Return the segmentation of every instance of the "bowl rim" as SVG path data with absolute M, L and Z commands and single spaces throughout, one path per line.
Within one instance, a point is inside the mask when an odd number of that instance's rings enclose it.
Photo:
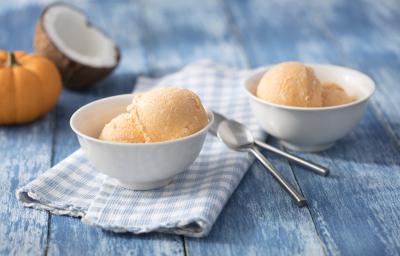
M 163 141 L 159 142 L 139 143 L 129 143 L 108 141 L 99 139 L 85 134 L 81 132 L 77 129 L 73 123 L 79 113 L 83 111 L 88 107 L 92 105 L 100 103 L 101 101 L 105 101 L 110 100 L 114 98 L 120 98 L 129 96 L 131 97 L 134 93 L 129 94 L 123 94 L 107 97 L 102 98 L 88 103 L 82 106 L 75 111 L 70 118 L 70 126 L 74 133 L 78 136 L 80 136 L 88 140 L 98 143 L 108 145 L 117 145 L 127 147 L 131 146 L 132 147 L 146 147 L 150 146 L 165 145 L 184 141 L 189 140 L 202 134 L 203 133 L 208 131 L 214 121 L 214 117 L 213 112 L 208 109 L 209 108 L 204 107 L 207 113 L 208 121 L 207 125 L 200 130 L 188 136 L 183 137 L 171 140 Z
M 340 105 L 335 106 L 323 107 L 303 107 L 283 105 L 263 100 L 258 97 L 251 92 L 249 87 L 250 87 L 249 81 L 256 76 L 266 72 L 268 69 L 280 63 L 269 65 L 257 68 L 250 75 L 245 78 L 244 83 L 244 89 L 246 93 L 251 99 L 256 101 L 261 104 L 283 109 L 299 111 L 326 111 L 347 108 L 361 103 L 366 101 L 374 94 L 376 90 L 376 86 L 374 80 L 369 76 L 357 70 L 343 66 L 334 65 L 330 64 L 308 63 L 303 64 L 307 66 L 316 67 L 335 68 L 344 69 L 348 71 L 354 72 L 358 75 L 362 76 L 369 81 L 371 86 L 372 86 L 372 90 L 365 96 L 358 99 L 352 102 Z

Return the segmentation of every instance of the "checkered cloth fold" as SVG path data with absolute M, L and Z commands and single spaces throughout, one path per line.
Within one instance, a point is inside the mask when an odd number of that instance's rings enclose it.
M 24 206 L 47 210 L 55 214 L 82 217 L 82 222 L 117 232 L 124 232 L 143 233 L 155 231 L 179 234 L 196 237 L 201 237 L 207 235 L 215 221 L 253 160 L 248 154 L 235 152 L 230 150 L 213 136 L 208 135 L 202 151 L 194 163 L 184 172 L 176 176 L 171 184 L 159 189 L 146 191 L 134 191 L 117 186 L 115 180 L 97 172 L 86 159 L 81 148 L 25 186 L 17 190 L 17 198 L 22 202 Z M 242 84 L 244 78 L 248 75 L 249 71 L 234 70 L 215 64 L 210 61 L 201 61 L 185 67 L 180 71 L 158 80 L 140 77 L 134 91 L 144 91 L 156 86 L 176 86 L 189 88 L 198 94 L 206 107 L 246 124 L 254 133 L 255 137 L 262 139 L 263 134 L 256 124 L 250 111 Z

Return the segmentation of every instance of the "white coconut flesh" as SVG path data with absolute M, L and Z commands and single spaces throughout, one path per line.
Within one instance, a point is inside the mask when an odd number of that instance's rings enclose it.
M 79 11 L 67 6 L 58 5 L 51 7 L 45 12 L 43 19 L 43 27 L 50 39 L 61 52 L 70 59 L 81 64 L 93 67 L 105 68 L 114 67 L 117 63 L 117 48 L 114 42 L 99 30 L 92 25 L 88 25 L 87 17 Z

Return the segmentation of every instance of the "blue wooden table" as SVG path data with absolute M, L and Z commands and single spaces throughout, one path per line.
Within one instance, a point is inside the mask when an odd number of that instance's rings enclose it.
M 400 24 L 400 2 L 395 0 L 375 1 L 354 0 L 310 1 L 219 0 L 139 1 L 77 1 L 72 2 L 87 12 L 91 20 L 107 31 L 118 43 L 122 50 L 122 62 L 114 74 L 88 91 L 78 92 L 64 90 L 56 109 L 45 117 L 31 124 L 22 126 L 0 127 L 0 254 L 11 255 L 225 255 L 400 255 Z M 358 69 L 372 76 L 377 84 L 377 90 L 361 123 L 347 136 L 329 150 L 318 154 L 300 154 L 333 169 L 329 178 L 316 176 L 278 157 L 270 156 L 273 162 L 292 183 L 296 184 L 310 203 L 308 207 L 298 208 L 259 164 L 254 164 L 226 206 L 208 237 L 201 239 L 155 233 L 145 235 L 117 234 L 82 224 L 79 219 L 52 215 L 44 211 L 23 208 L 15 199 L 15 190 L 28 182 L 78 148 L 78 143 L 69 127 L 68 121 L 72 113 L 81 106 L 98 98 L 130 92 L 138 75 L 158 76 L 174 71 L 186 64 L 202 58 L 209 58 L 232 67 L 249 68 L 289 60 L 338 64 Z M 34 25 L 47 1 L 1 0 L 0 5 L 0 49 L 31 51 Z M 276 144 L 275 140 L 270 137 L 269 142 Z

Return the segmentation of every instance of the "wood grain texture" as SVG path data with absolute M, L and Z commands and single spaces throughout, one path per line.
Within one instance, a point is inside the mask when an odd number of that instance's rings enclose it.
M 224 11 L 224 6 L 221 1 L 206 0 L 201 2 L 192 0 L 188 1 L 182 0 L 178 0 L 171 3 L 160 0 L 140 1 L 141 11 L 141 23 L 143 31 L 143 45 L 145 49 L 152 75 L 160 75 L 177 69 L 191 62 L 201 59 L 208 58 L 221 63 L 235 67 L 242 67 L 246 62 L 246 58 L 240 45 L 235 42 L 234 32 L 228 23 Z
M 50 167 L 51 162 L 52 138 L 55 120 L 54 112 L 33 123 L 22 126 L 0 126 L 0 246 L 0 255 L 27 255 L 29 254 L 40 255 L 44 253 L 47 240 L 48 212 L 34 210 L 28 211 L 16 200 L 15 193 L 16 189 L 32 180 L 43 171 Z M 26 8 L 16 10 L 12 12 L 4 12 L 0 7 L 0 24 L 10 24 L 7 26 L 0 26 L 0 47 L 12 50 L 21 49 L 28 51 L 31 49 L 31 42 L 24 37 L 32 38 L 33 31 L 26 25 L 32 20 L 36 18 L 36 14 L 40 9 L 31 6 Z M 18 19 L 13 18 L 17 12 L 22 16 Z M 18 28 L 18 34 L 13 30 Z
M 386 94 L 376 97 L 360 125 L 349 135 L 337 143 L 334 148 L 319 154 L 302 154 L 302 155 L 332 168 L 332 176 L 324 180 L 310 174 L 293 165 L 297 180 L 304 194 L 310 202 L 309 208 L 319 235 L 326 246 L 328 254 L 361 255 L 393 255 L 398 253 L 400 249 L 398 237 L 400 208 L 398 204 L 400 181 L 398 156 L 399 148 L 392 134 L 386 129 L 390 124 L 385 123 L 380 113 L 391 107 L 390 102 L 398 99 L 397 92 L 389 93 L 391 86 L 379 80 L 380 87 L 389 88 Z M 295 10 L 288 10 L 278 2 L 263 2 L 259 1 L 239 2 L 233 9 L 244 38 L 250 39 L 244 44 L 254 66 L 265 64 L 265 60 L 279 61 L 289 59 L 334 63 L 356 67 L 367 73 L 380 68 L 382 63 L 374 61 L 373 56 L 379 57 L 378 51 L 382 51 L 381 45 L 376 45 L 369 37 L 375 28 L 362 13 L 377 7 L 366 4 L 360 12 L 360 4 L 346 1 L 333 1 L 322 4 L 315 2 L 311 6 L 295 5 Z M 245 19 L 250 14 L 256 15 L 258 9 L 261 17 L 257 21 Z M 276 15 L 261 15 L 266 9 L 275 11 Z M 350 41 L 343 34 L 352 37 L 351 48 L 342 42 Z M 362 53 L 355 55 L 361 49 L 368 49 L 370 55 Z M 383 108 L 378 111 L 375 109 L 377 100 Z M 292 33 L 278 33 L 283 27 Z M 395 110 L 391 110 L 392 116 L 396 116 Z M 275 51 L 266 51 L 266 45 L 268 50 L 273 47 Z M 399 66 L 390 61 L 394 68 Z M 303 40 L 310 42 L 303 44 Z
M 321 181 L 294 167 L 297 179 L 305 196 L 311 200 L 310 210 L 314 219 L 318 230 L 331 252 L 339 252 L 344 255 L 360 254 L 365 255 L 394 255 L 398 253 L 400 248 L 398 237 L 400 237 L 399 220 L 400 209 L 399 204 L 400 188 L 400 179 L 399 174 L 400 170 L 399 151 L 396 144 L 385 131 L 383 127 L 375 117 L 372 111 L 368 111 L 361 123 L 351 134 L 340 141 L 330 150 L 313 156 L 313 160 L 318 161 L 327 165 L 334 167 L 332 171 L 333 175 L 328 179 Z
M 48 213 L 43 211 L 34 210 L 28 211 L 17 200 L 15 196 L 15 190 L 32 180 L 44 170 L 50 167 L 52 136 L 54 121 L 54 115 L 48 115 L 48 116 L 32 124 L 21 127 L 0 127 L 0 236 L 0 255 L 24 255 L 33 254 L 38 255 L 43 254 L 47 241 Z

